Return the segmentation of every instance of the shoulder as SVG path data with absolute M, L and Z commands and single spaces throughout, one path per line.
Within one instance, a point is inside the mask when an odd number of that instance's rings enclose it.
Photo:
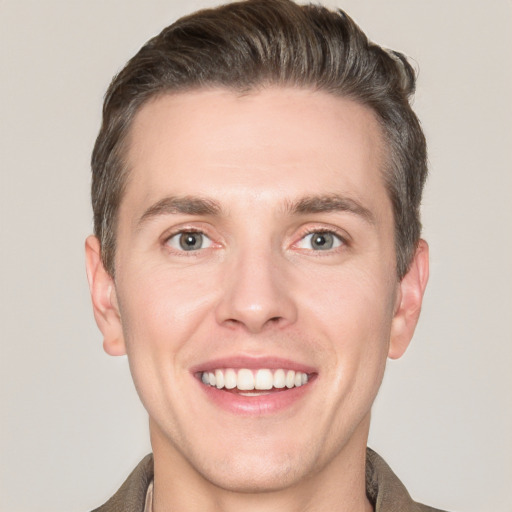
M 366 470 L 366 483 L 367 495 L 373 503 L 376 512 L 447 512 L 418 503 L 413 500 L 405 487 L 399 479 L 383 459 L 374 451 L 369 448 L 367 449 Z
M 153 464 L 153 456 L 150 454 L 143 459 L 132 472 L 117 492 L 103 505 L 91 512 L 143 512 L 145 504 L 147 490 L 153 478 L 154 473 Z

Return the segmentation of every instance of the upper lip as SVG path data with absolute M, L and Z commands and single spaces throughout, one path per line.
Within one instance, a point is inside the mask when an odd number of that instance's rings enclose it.
M 308 374 L 317 373 L 314 367 L 293 360 L 280 357 L 266 356 L 257 356 L 236 355 L 220 358 L 212 359 L 196 365 L 191 368 L 192 373 L 204 372 L 218 369 L 227 368 L 239 369 L 243 368 L 250 369 L 285 369 L 303 372 Z

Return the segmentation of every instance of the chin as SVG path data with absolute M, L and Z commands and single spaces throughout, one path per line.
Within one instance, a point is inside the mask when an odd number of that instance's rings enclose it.
M 297 463 L 290 460 L 278 460 L 274 457 L 245 457 L 220 462 L 214 470 L 202 470 L 203 477 L 216 486 L 232 492 L 251 494 L 256 493 L 274 492 L 297 484 L 302 478 L 304 471 Z

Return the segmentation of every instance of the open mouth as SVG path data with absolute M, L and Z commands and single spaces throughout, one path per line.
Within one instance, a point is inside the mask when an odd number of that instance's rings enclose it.
M 199 372 L 196 374 L 203 384 L 207 386 L 214 387 L 220 390 L 229 391 L 245 396 L 257 396 L 300 387 L 306 385 L 313 376 L 302 371 L 296 371 L 289 369 L 268 369 L 264 368 L 256 369 L 241 368 L 236 370 L 232 368 L 221 368 L 210 371 Z

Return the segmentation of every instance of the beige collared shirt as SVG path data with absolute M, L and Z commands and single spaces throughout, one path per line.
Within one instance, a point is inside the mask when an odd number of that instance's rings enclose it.
M 152 512 L 153 496 L 153 488 L 154 482 L 155 481 L 151 480 L 146 493 L 144 512 Z

